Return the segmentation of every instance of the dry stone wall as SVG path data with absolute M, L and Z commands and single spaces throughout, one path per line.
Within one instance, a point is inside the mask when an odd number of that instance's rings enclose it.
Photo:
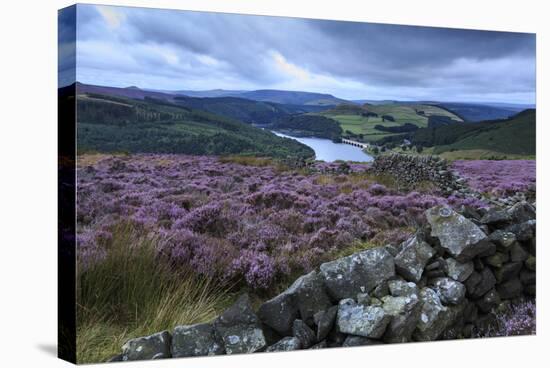
M 111 360 L 130 360 L 296 350 L 436 340 L 473 337 L 476 331 L 483 331 L 494 322 L 493 309 L 518 298 L 535 296 L 536 262 L 536 211 L 534 206 L 526 202 L 520 202 L 506 209 L 498 208 L 483 210 L 465 209 L 459 213 L 446 206 L 438 206 L 426 211 L 427 225 L 405 242 L 367 250 L 323 264 L 317 269 L 299 278 L 284 292 L 262 304 L 257 311 L 253 310 L 246 294 L 211 323 L 175 327 L 173 331 L 165 331 L 128 341 L 122 348 L 122 353 Z

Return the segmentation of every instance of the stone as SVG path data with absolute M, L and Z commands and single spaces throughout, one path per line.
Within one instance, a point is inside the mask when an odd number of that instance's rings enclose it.
M 485 264 L 486 264 L 495 268 L 501 268 L 503 265 L 507 260 L 506 258 L 508 258 L 505 254 L 500 252 L 496 252 L 494 255 L 487 257 L 486 256 L 484 260 Z
M 519 223 L 528 221 L 536 219 L 536 210 L 534 206 L 525 201 L 522 201 L 515 204 L 507 210 L 508 213 L 513 221 Z
M 292 328 L 292 323 L 298 316 L 308 324 L 313 325 L 313 317 L 315 313 L 325 310 L 332 305 L 331 301 L 328 295 L 325 291 L 323 279 L 317 272 L 313 271 L 297 279 L 286 291 L 261 305 L 257 314 L 264 323 L 282 335 L 289 335 Z
M 501 283 L 509 280 L 513 278 L 517 277 L 522 267 L 522 262 L 511 262 L 513 263 L 508 263 L 504 265 L 500 268 L 495 270 L 494 274 L 496 279 L 497 283 Z
M 425 273 L 426 278 L 430 279 L 443 277 L 446 276 L 446 275 L 444 271 L 439 269 L 440 270 L 434 270 L 426 272 Z
M 344 333 L 372 338 L 376 339 L 382 337 L 388 324 L 391 320 L 391 316 L 387 315 L 382 307 L 376 306 L 367 306 L 359 305 L 352 299 L 345 299 L 340 301 L 337 316 L 337 322 L 339 330 Z
M 360 304 L 368 306 L 370 303 L 371 298 L 368 293 L 358 293 L 356 299 L 358 304 Z
M 460 262 L 466 262 L 488 249 L 490 243 L 485 233 L 478 228 L 474 223 L 463 216 L 454 211 L 450 207 L 443 205 L 439 205 L 426 211 L 426 218 L 431 227 L 431 235 L 438 238 L 442 247 L 450 254 Z
M 225 353 L 223 343 L 216 335 L 214 327 L 210 324 L 204 323 L 202 324 L 188 325 L 175 327 L 172 336 L 172 343 L 171 345 L 172 357 L 182 357 L 205 356 L 220 355 Z
M 504 210 L 500 210 L 494 207 L 489 209 L 485 215 L 481 218 L 480 223 L 495 227 L 502 226 L 510 223 L 512 220 L 511 214 Z
M 290 335 L 293 321 L 298 317 L 299 313 L 295 301 L 294 296 L 288 293 L 284 292 L 278 295 L 262 304 L 258 311 L 258 316 L 264 324 L 270 327 L 281 335 Z
M 389 279 L 395 275 L 395 269 L 394 260 L 390 253 L 383 248 L 373 248 L 331 262 L 323 263 L 320 267 L 320 271 L 324 278 L 324 283 L 333 299 L 338 300 L 349 298 L 355 298 L 358 293 L 367 293 L 383 282 Z
M 163 331 L 149 336 L 135 338 L 128 341 L 122 346 L 122 360 L 124 361 L 145 360 L 170 358 L 171 354 L 170 350 L 171 338 L 169 331 Z
M 313 330 L 303 321 L 298 319 L 293 322 L 293 336 L 297 338 L 300 342 L 301 346 L 306 349 L 313 345 L 317 342 L 315 334 Z
M 502 299 L 513 299 L 521 296 L 523 290 L 523 286 L 521 282 L 518 278 L 514 278 L 498 285 L 497 290 L 499 294 Z
M 495 286 L 496 282 L 495 276 L 492 271 L 488 268 L 484 268 L 480 273 L 475 272 L 470 277 L 465 284 L 467 288 L 467 292 L 472 298 L 476 299 L 481 297 Z M 471 282 L 470 278 L 476 274 L 474 281 L 480 281 L 478 282 Z
M 473 302 L 467 302 L 465 307 L 464 310 L 463 315 L 465 323 L 474 323 L 478 316 L 478 309 L 477 305 Z
M 422 303 L 421 313 L 416 328 L 413 333 L 413 339 L 417 341 L 432 341 L 437 339 L 452 322 L 453 314 L 450 307 L 447 307 L 442 304 L 437 293 L 433 290 L 429 288 L 422 288 L 420 292 L 420 299 Z
M 524 264 L 526 268 L 532 271 L 536 271 L 536 257 L 531 255 L 525 260 Z
M 464 300 L 466 292 L 466 287 L 461 283 L 452 279 L 448 278 L 438 278 L 434 280 L 433 279 L 432 284 L 433 288 L 438 295 L 442 303 L 446 305 L 451 304 L 455 305 L 459 304 Z
M 531 285 L 536 284 L 536 273 L 533 271 L 531 271 L 524 269 L 520 271 L 520 280 L 523 285 Z
M 223 312 L 214 322 L 214 327 L 224 343 L 225 350 L 227 354 L 251 353 L 262 350 L 266 345 L 266 340 L 261 327 L 261 322 L 252 309 L 249 299 L 248 294 L 242 294 L 234 304 Z
M 371 295 L 377 298 L 381 298 L 389 294 L 389 291 L 387 281 L 384 281 L 373 289 L 371 293 L 373 294 Z M 357 295 L 359 296 L 360 294 L 364 294 L 366 293 L 361 293 Z
M 483 297 L 476 302 L 477 307 L 484 313 L 488 313 L 501 302 L 500 296 L 496 290 L 495 289 L 491 289 L 490 291 L 486 293 Z
M 446 262 L 447 276 L 456 281 L 463 282 L 471 275 L 474 270 L 474 265 L 472 261 L 464 263 L 459 262 L 453 258 L 449 258 L 445 260 Z
M 517 224 L 513 224 L 506 228 L 506 232 L 511 232 L 515 234 L 517 240 L 522 242 L 526 242 L 530 241 L 534 238 L 535 234 L 536 226 L 536 220 L 530 220 L 525 222 Z
M 377 340 L 372 339 L 360 336 L 348 335 L 341 346 L 346 347 L 366 346 L 371 345 L 377 345 L 381 344 L 381 342 Z
M 320 349 L 327 348 L 328 346 L 326 341 L 324 340 L 316 344 L 309 348 L 312 349 Z
M 317 327 L 317 341 L 321 341 L 325 339 L 333 328 L 337 313 L 338 309 L 338 306 L 331 306 L 328 310 L 316 313 L 315 323 Z
M 480 272 L 485 268 L 485 265 L 481 258 L 477 257 L 473 259 L 474 266 L 474 270 Z
M 523 262 L 529 257 L 529 253 L 518 243 L 515 244 L 510 247 L 510 260 L 513 262 Z
M 489 235 L 489 240 L 497 245 L 500 249 L 504 249 L 504 250 L 508 249 L 514 244 L 517 242 L 516 235 L 512 232 L 505 231 L 501 230 L 497 230 L 495 231 Z
M 422 308 L 422 304 L 419 298 L 416 294 L 412 294 L 409 296 L 397 296 L 399 297 L 387 296 L 382 298 L 383 304 L 383 308 L 386 314 L 392 317 L 390 322 L 386 328 L 383 338 L 384 341 L 388 343 L 398 343 L 410 341 L 413 333 L 419 320 Z
M 299 339 L 295 337 L 291 336 L 286 336 L 274 344 L 270 346 L 266 349 L 266 353 L 267 352 L 292 351 L 301 349 L 301 344 Z
M 395 258 L 395 271 L 409 281 L 418 282 L 421 278 L 425 267 L 427 263 L 435 254 L 435 252 L 431 246 L 417 236 L 414 236 L 403 242 L 402 249 Z
M 388 287 L 391 295 L 395 297 L 406 296 L 417 295 L 418 297 L 419 289 L 414 282 L 407 282 L 403 280 L 390 280 L 388 283 Z

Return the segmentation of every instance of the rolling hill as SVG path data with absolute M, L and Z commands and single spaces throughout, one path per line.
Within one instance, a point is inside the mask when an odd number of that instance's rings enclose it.
M 250 91 L 239 94 L 238 97 L 259 101 L 272 102 L 282 104 L 301 105 L 324 106 L 334 106 L 343 103 L 348 103 L 348 101 L 334 97 L 334 95 L 309 92 L 295 91 L 271 90 L 257 90 L 253 91 Z
M 186 107 L 162 100 L 145 97 L 142 101 L 118 96 L 110 96 L 94 93 L 86 93 L 77 95 L 78 125 L 78 152 L 175 153 L 199 155 L 218 155 L 237 154 L 276 157 L 311 157 L 315 154 L 310 148 L 294 140 L 279 137 L 268 131 L 260 129 L 233 119 Z
M 328 107 L 321 105 L 283 104 L 265 101 L 259 101 L 240 97 L 222 96 L 225 92 L 240 92 L 238 91 L 227 91 L 221 90 L 203 91 L 205 95 L 210 95 L 209 92 L 219 97 L 193 97 L 158 91 L 146 90 L 135 87 L 122 88 L 91 85 L 81 83 L 77 83 L 77 94 L 83 94 L 92 93 L 110 96 L 115 96 L 139 100 L 150 98 L 171 103 L 176 103 L 187 108 L 196 109 L 231 118 L 248 123 L 259 125 L 265 125 L 270 123 L 274 120 L 292 114 L 297 114 L 322 111 Z
M 451 144 L 443 141 L 434 148 L 434 153 L 440 153 L 452 151 L 485 150 L 504 154 L 523 155 L 536 155 L 536 110 L 532 109 L 528 109 L 514 116 L 509 119 L 483 122 L 473 125 L 464 125 L 470 129 L 457 129 L 454 127 L 452 134 L 449 127 L 440 127 L 441 131 L 433 133 L 438 136 L 446 137 L 445 140 L 452 140 Z
M 388 137 L 379 142 L 391 146 L 399 145 L 406 137 L 413 145 L 430 148 L 430 152 L 451 159 L 477 159 L 500 158 L 533 158 L 536 154 L 536 109 L 527 109 L 507 119 L 485 121 L 474 124 L 464 124 L 442 125 L 436 127 L 419 129 L 413 132 Z
M 437 103 L 434 105 L 447 110 L 463 118 L 464 121 L 469 122 L 478 122 L 487 120 L 506 119 L 525 109 L 524 107 L 511 105 L 507 105 L 497 106 L 481 104 L 463 103 Z

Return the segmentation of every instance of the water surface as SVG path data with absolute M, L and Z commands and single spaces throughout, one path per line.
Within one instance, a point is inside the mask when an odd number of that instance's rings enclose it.
M 332 162 L 338 160 L 348 161 L 367 162 L 372 161 L 373 157 L 363 152 L 361 148 L 346 144 L 340 143 L 334 143 L 332 140 L 319 138 L 301 137 L 294 137 L 273 131 L 273 133 L 279 136 L 294 139 L 312 148 L 315 152 L 316 159 L 328 162 Z

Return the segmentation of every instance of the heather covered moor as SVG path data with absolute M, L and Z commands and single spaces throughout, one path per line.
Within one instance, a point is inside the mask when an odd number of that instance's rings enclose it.
M 75 151 L 60 160 L 60 192 L 71 174 L 76 182 L 76 231 L 61 238 L 76 248 L 60 249 L 61 256 L 76 254 L 76 297 L 76 347 L 70 337 L 59 345 L 79 363 L 89 363 L 373 345 L 377 344 L 536 334 L 536 115 L 534 77 L 534 35 L 451 29 L 87 5 L 79 5 L 60 11 L 60 135 Z
M 448 204 L 458 209 L 463 205 L 487 208 L 489 201 L 443 195 L 431 187 L 401 193 L 393 187 L 391 178 L 379 177 L 368 173 L 369 164 L 352 164 L 343 172 L 339 163 L 328 164 L 320 163 L 307 170 L 292 170 L 268 160 L 243 164 L 236 160 L 215 157 L 172 155 L 151 155 L 113 156 L 101 155 L 82 158 L 78 170 L 79 259 L 84 268 L 89 262 L 100 262 L 108 250 L 113 231 L 120 222 L 130 223 L 144 236 L 156 237 L 156 252 L 167 257 L 175 264 L 191 268 L 200 274 L 220 280 L 232 280 L 254 288 L 266 289 L 283 276 L 305 272 L 336 255 L 366 247 L 401 242 L 423 223 L 423 211 L 438 204 Z M 452 167 L 467 179 L 469 184 L 489 198 L 495 195 L 507 197 L 531 189 L 535 182 L 535 163 L 527 160 L 488 161 L 455 161 Z

